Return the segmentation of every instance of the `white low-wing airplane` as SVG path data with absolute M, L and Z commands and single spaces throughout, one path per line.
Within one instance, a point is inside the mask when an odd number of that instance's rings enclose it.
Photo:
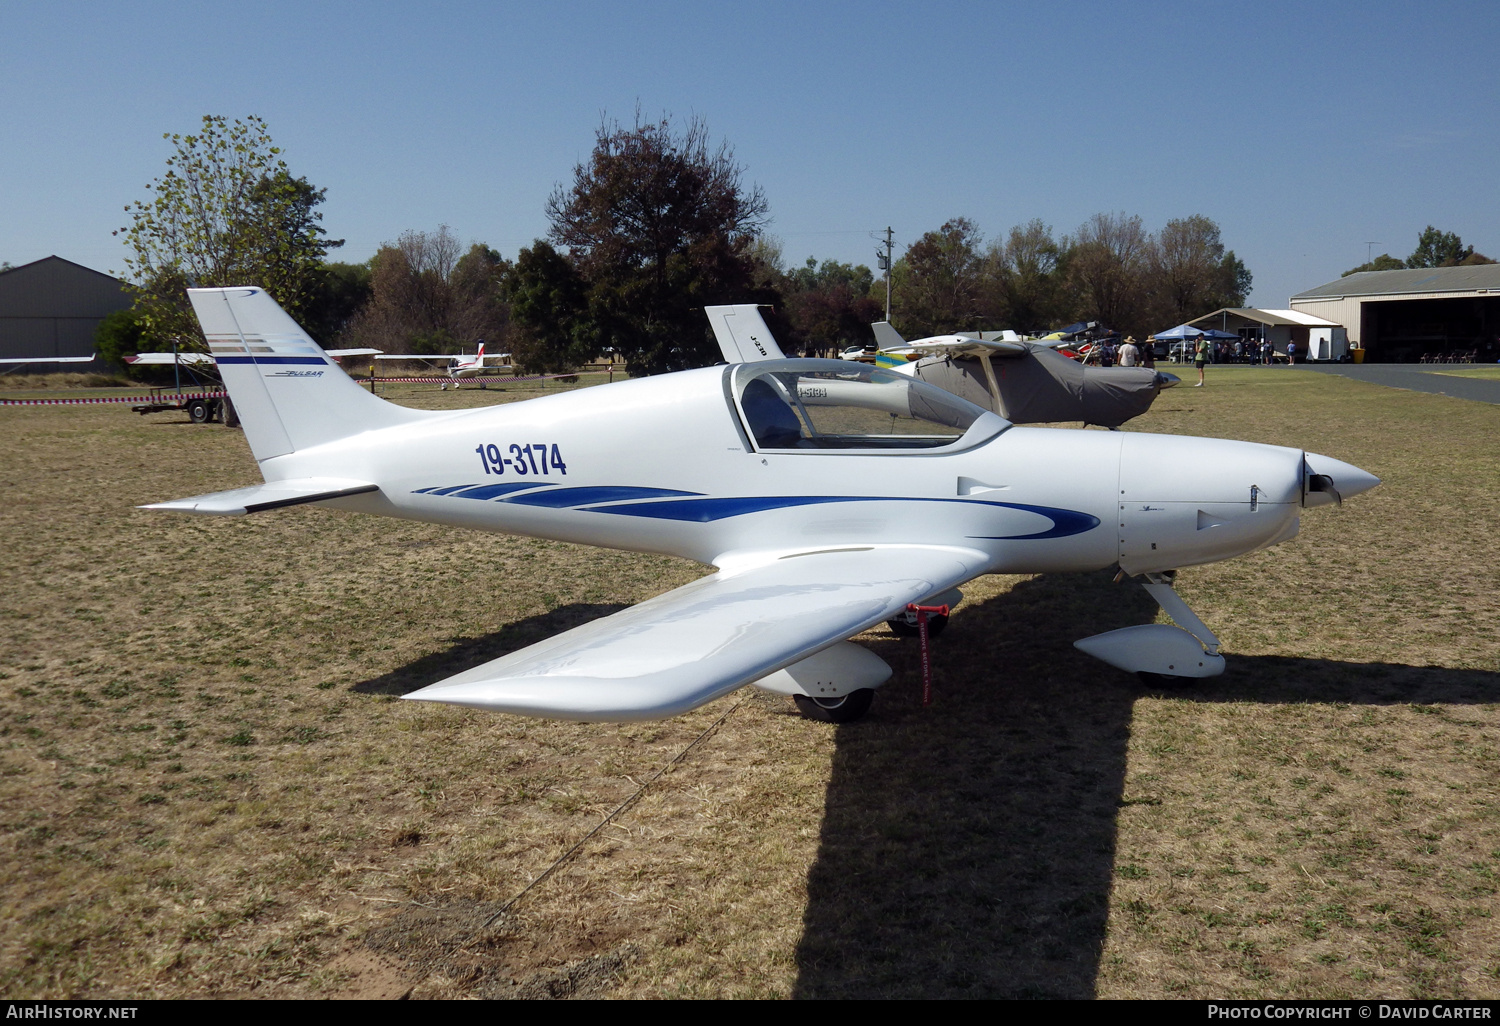
M 953 588 L 982 574 L 1087 571 L 1113 566 L 1137 576 L 1178 623 L 1131 626 L 1078 644 L 1124 670 L 1188 678 L 1222 672 L 1217 639 L 1171 590 L 1171 570 L 1234 557 L 1295 536 L 1302 510 L 1374 488 L 1379 480 L 1350 464 L 1291 448 L 1192 437 L 1021 427 L 936 387 L 884 369 L 841 361 L 768 359 L 630 380 L 504 405 L 463 411 L 421 411 L 395 406 L 366 393 L 334 366 L 262 289 L 195 289 L 189 292 L 266 483 L 147 507 L 209 514 L 243 514 L 303 503 L 451 525 L 683 556 L 717 567 L 716 574 L 433 684 L 405 697 L 560 719 L 616 721 L 672 717 L 749 683 L 795 697 L 809 715 L 842 721 L 858 717 L 891 671 L 875 654 L 844 640 L 919 603 L 956 601 Z M 753 352 L 760 344 L 755 317 L 729 332 Z
M 418 361 L 443 364 L 450 377 L 455 379 L 480 375 L 486 369 L 485 360 L 500 361 L 499 365 L 492 364 L 488 369 L 494 370 L 509 364 L 511 354 L 491 354 L 487 357 L 484 351 L 485 343 L 481 340 L 478 344 L 476 353 L 472 355 L 453 355 L 441 356 L 406 354 L 384 354 L 374 357 L 378 360 L 397 361 Z

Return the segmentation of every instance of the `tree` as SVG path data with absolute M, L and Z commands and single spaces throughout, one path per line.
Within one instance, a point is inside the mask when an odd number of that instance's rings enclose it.
M 510 266 L 496 252 L 477 242 L 466 251 L 447 225 L 443 225 L 433 232 L 407 230 L 393 243 L 385 243 L 370 262 L 370 300 L 351 323 L 347 337 L 364 345 L 386 349 L 410 349 L 417 353 L 452 353 L 483 338 L 498 343 L 504 336 L 510 315 L 501 295 L 501 283 Z
M 587 286 L 571 260 L 543 240 L 536 240 L 531 248 L 523 248 L 504 281 L 504 294 L 509 303 L 514 324 L 510 345 L 516 365 L 529 373 L 558 373 L 574 370 L 598 354 L 598 344 L 587 318 Z
M 610 347 L 622 353 L 633 375 L 711 364 L 719 357 L 702 313 L 703 305 L 766 299 L 754 287 L 755 264 L 749 248 L 765 224 L 767 204 L 760 188 L 742 186 L 743 171 L 726 142 L 712 148 L 705 123 L 694 117 L 679 133 L 669 118 L 643 124 L 638 113 L 631 129 L 612 121 L 600 124 L 591 158 L 575 167 L 571 187 L 558 186 L 547 202 L 551 243 L 566 248 L 588 289 L 585 336 L 591 334 L 597 351 Z
M 302 324 L 314 340 L 328 347 L 341 339 L 350 328 L 355 318 L 372 296 L 372 271 L 369 263 L 355 264 L 330 261 L 321 268 L 321 283 L 304 310 Z
M 1420 234 L 1417 248 L 1404 264 L 1408 268 L 1429 268 L 1496 263 L 1492 259 L 1475 251 L 1473 246 L 1464 246 L 1460 237 L 1455 233 L 1440 231 L 1430 225 Z
M 1138 215 L 1098 213 L 1078 229 L 1077 235 L 1069 241 L 1069 280 L 1078 306 L 1075 312 L 1084 318 L 1125 330 L 1140 330 L 1136 322 L 1144 311 L 1142 297 L 1142 272 L 1150 240 Z
M 982 276 L 985 262 L 979 250 L 983 239 L 976 225 L 967 218 L 959 217 L 946 222 L 937 230 L 925 233 L 909 247 L 893 268 L 893 318 L 907 336 L 946 333 L 976 328 L 981 315 Z
M 145 335 L 145 325 L 139 312 L 132 308 L 112 312 L 103 318 L 95 330 L 95 343 L 99 356 L 104 362 L 124 368 L 128 374 L 133 369 L 125 364 L 125 358 L 139 353 L 147 342 Z
M 804 266 L 784 276 L 781 287 L 791 331 L 782 349 L 790 354 L 794 348 L 809 354 L 823 354 L 870 341 L 871 333 L 869 325 L 883 316 L 883 304 L 871 295 L 875 277 L 868 266 L 846 264 L 831 260 L 818 261 L 810 256 Z
M 1406 261 L 1406 268 L 1430 268 L 1456 266 L 1474 252 L 1472 247 L 1465 248 L 1460 237 L 1455 233 L 1441 231 L 1430 225 L 1420 234 L 1417 247 Z
M 1406 263 L 1402 260 L 1394 257 L 1387 253 L 1383 253 L 1367 263 L 1357 266 L 1343 273 L 1341 277 L 1360 272 L 1402 269 L 1406 267 Z
M 1253 275 L 1242 261 L 1235 255 L 1234 251 L 1228 250 L 1221 262 L 1220 275 L 1220 288 L 1226 290 L 1213 300 L 1214 307 L 1243 307 L 1247 302 L 1253 288 Z
M 154 196 L 126 207 L 132 223 L 113 234 L 123 234 L 128 251 L 125 263 L 146 333 L 158 346 L 177 340 L 202 343 L 202 336 L 184 291 L 188 286 L 259 285 L 295 318 L 300 317 L 321 284 L 321 266 L 328 251 L 344 243 L 327 239 L 317 208 L 326 192 L 291 174 L 262 119 L 254 116 L 231 122 L 222 116 L 206 115 L 197 135 L 164 134 L 174 147 L 167 173 L 147 186 Z
M 1149 291 L 1155 301 L 1154 318 L 1179 324 L 1217 308 L 1242 306 L 1249 294 L 1253 277 L 1233 252 L 1224 249 L 1218 224 L 1202 214 L 1169 221 L 1148 245 L 1147 272 Z
M 1063 315 L 1065 267 L 1063 251 L 1053 236 L 1051 227 L 1037 218 L 1025 224 L 1012 227 L 1006 242 L 992 251 L 991 259 L 996 267 L 997 283 L 1007 308 L 1012 327 L 1023 332 L 1037 331 L 1057 322 Z

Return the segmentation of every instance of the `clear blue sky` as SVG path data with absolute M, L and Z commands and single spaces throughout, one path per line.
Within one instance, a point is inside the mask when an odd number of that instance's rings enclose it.
M 0 259 L 20 264 L 54 253 L 102 270 L 123 269 L 122 210 L 165 170 L 165 132 L 192 132 L 204 113 L 263 116 L 294 171 L 326 190 L 325 227 L 349 243 L 334 257 L 359 262 L 404 230 L 448 224 L 462 239 L 486 242 L 508 256 L 545 232 L 544 200 L 589 151 L 601 116 L 701 115 L 764 189 L 789 261 L 812 255 L 873 264 L 873 233 L 892 225 L 900 247 L 952 216 L 970 216 L 991 239 L 1036 216 L 1066 233 L 1100 210 L 1138 213 L 1153 231 L 1170 218 L 1205 213 L 1255 274 L 1254 304 L 1273 307 L 1365 260 L 1368 243 L 1404 258 L 1429 222 L 1500 259 L 1499 3 L 831 3 L 334 3 L 274 1 L 248 5 L 75 2 L 8 5 L 0 70 Z

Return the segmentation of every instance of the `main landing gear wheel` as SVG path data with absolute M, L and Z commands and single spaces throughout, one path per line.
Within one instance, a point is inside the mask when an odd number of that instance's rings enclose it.
M 887 624 L 893 633 L 899 637 L 919 637 L 919 629 L 915 613 L 909 613 L 902 616 L 888 620 Z M 948 624 L 949 616 L 940 614 L 929 614 L 928 619 L 928 632 L 929 638 L 934 638 L 941 634 Z
M 792 696 L 802 716 L 812 720 L 839 724 L 853 722 L 863 717 L 870 708 L 875 694 L 873 689 L 866 688 L 853 691 L 847 695 L 836 698 L 818 698 L 802 695 Z
M 1151 687 L 1169 690 L 1176 690 L 1192 686 L 1199 678 L 1176 675 L 1139 671 L 1136 675 L 1142 682 Z

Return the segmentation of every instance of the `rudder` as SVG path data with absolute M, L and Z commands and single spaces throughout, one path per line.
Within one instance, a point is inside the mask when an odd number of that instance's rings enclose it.
M 257 462 L 366 431 L 421 419 L 425 413 L 396 406 L 365 392 L 297 325 L 263 289 L 252 287 L 188 289 L 188 294 Z

